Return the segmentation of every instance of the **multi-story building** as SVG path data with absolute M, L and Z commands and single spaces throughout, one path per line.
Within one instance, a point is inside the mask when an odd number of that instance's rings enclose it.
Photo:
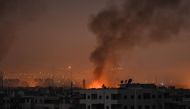
M 97 89 L 91 89 L 73 88 L 69 89 L 61 88 L 5 88 L 0 90 L 0 109 L 190 109 L 190 90 L 180 89 L 176 89 L 173 87 L 159 87 L 153 84 L 139 84 L 128 82 L 130 83 L 122 83 L 119 88 L 107 88 L 105 87 Z
M 80 104 L 80 108 L 83 109 L 190 109 L 190 99 L 188 95 L 190 95 L 190 91 L 186 91 L 172 88 L 160 87 L 158 87 L 153 84 L 131 84 L 126 83 L 128 84 L 121 84 L 119 88 L 112 88 L 92 89 L 84 89 L 80 90 L 81 95 Z
M 71 101 L 70 93 L 70 89 L 54 88 L 6 88 L 8 89 L 0 90 L 0 109 L 72 109 L 74 105 Z
M 116 89 L 82 89 L 81 91 L 80 89 L 81 97 L 80 101 L 81 107 L 83 109 L 108 109 L 108 108 L 112 106 L 110 105 L 117 104 L 118 104 L 118 100 L 117 99 L 113 99 L 114 95 L 115 95 L 116 98 L 120 96 L 116 96 L 118 95 L 118 90 Z

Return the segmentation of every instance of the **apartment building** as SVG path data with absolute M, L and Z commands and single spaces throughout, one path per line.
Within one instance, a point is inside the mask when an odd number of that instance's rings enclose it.
M 190 99 L 188 95 L 190 94 L 190 91 L 178 90 L 171 88 L 162 87 L 158 87 L 153 84 L 122 84 L 121 83 L 120 88 L 112 88 L 92 89 L 84 89 L 80 90 L 81 97 L 80 102 L 80 108 L 83 109 L 190 109 Z

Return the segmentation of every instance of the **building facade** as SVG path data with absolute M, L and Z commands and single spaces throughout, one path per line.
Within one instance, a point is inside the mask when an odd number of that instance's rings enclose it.
M 121 84 L 119 88 L 107 88 L 105 87 L 97 89 L 67 88 L 69 89 L 61 88 L 6 88 L 0 89 L 0 109 L 190 109 L 190 90 L 182 89 L 176 89 L 173 87 L 158 87 L 153 84 L 133 84 Z
M 81 109 L 190 109 L 190 99 L 189 97 L 190 91 L 184 91 L 184 90 L 162 87 L 158 87 L 152 84 L 129 84 L 118 88 L 112 88 L 92 89 L 86 89 L 80 90 L 81 95 L 80 104 Z

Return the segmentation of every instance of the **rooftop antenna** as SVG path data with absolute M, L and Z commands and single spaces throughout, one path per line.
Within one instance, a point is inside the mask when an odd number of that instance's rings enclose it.
M 72 75 L 73 77 L 72 72 L 72 67 L 70 66 L 68 66 L 68 68 L 70 75 L 70 77 L 71 81 L 70 79 L 71 83 L 71 90 L 73 87 L 73 82 L 72 77 L 73 79 Z
M 3 90 L 4 84 L 3 82 L 4 78 L 4 73 L 2 72 L 0 72 L 0 88 L 2 88 Z
M 158 79 L 156 75 L 155 78 L 155 84 L 158 85 Z
M 131 78 L 128 80 L 128 84 L 132 84 L 133 80 Z
M 83 84 L 83 89 L 87 88 L 86 87 L 86 80 L 84 78 L 82 82 Z

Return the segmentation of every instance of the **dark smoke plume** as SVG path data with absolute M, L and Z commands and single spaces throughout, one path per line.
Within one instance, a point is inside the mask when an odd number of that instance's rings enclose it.
M 45 6 L 42 1 L 38 0 L 0 0 L 0 62 L 1 62 L 5 55 L 6 55 L 12 44 L 17 37 L 16 33 L 19 29 L 19 27 L 24 25 L 28 22 L 34 21 L 44 10 L 44 6 Z
M 119 6 L 117 5 L 113 5 L 108 7 L 94 16 L 90 24 L 90 28 L 93 33 L 97 36 L 98 44 L 97 48 L 93 51 L 90 57 L 91 61 L 95 64 L 95 68 L 94 73 L 97 80 L 101 76 L 105 67 L 106 62 L 112 59 L 117 58 L 117 54 L 118 50 L 130 49 L 136 46 L 148 45 L 152 43 L 162 43 L 167 41 L 174 37 L 183 29 L 187 27 L 189 23 L 190 7 L 190 0 L 124 0 L 123 4 Z

